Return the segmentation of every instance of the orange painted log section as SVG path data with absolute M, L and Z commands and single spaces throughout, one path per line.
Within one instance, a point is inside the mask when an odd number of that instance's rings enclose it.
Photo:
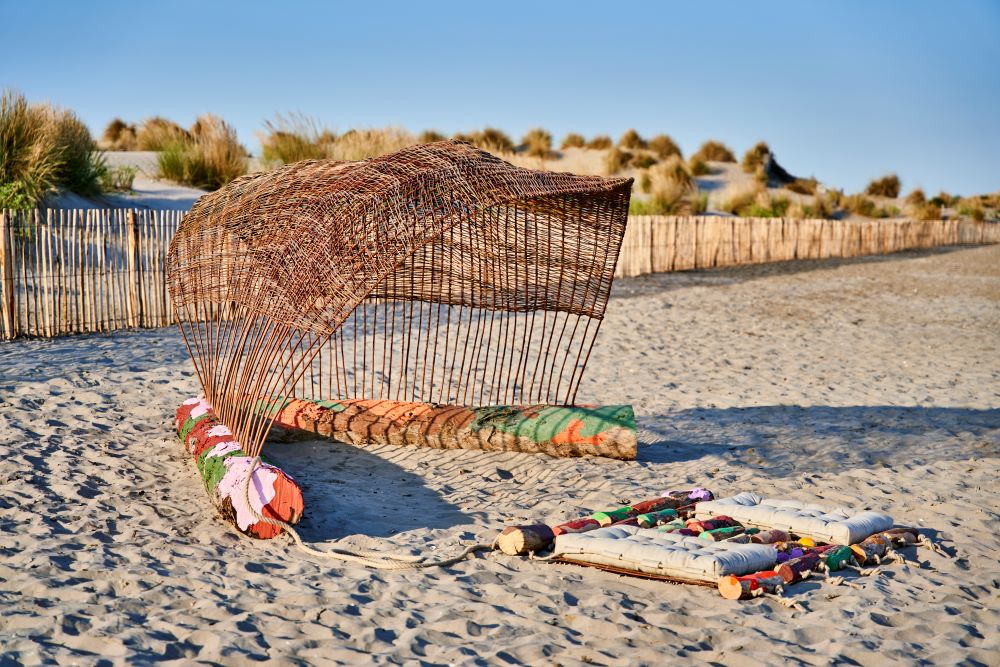
M 634 413 L 629 405 L 593 407 L 547 405 L 472 407 L 365 399 L 319 401 L 280 399 L 258 401 L 257 410 L 275 414 L 275 424 L 285 428 L 304 431 L 354 444 L 379 444 L 410 445 L 444 449 L 463 449 L 541 453 L 563 457 L 593 455 L 625 460 L 635 459 L 637 448 Z

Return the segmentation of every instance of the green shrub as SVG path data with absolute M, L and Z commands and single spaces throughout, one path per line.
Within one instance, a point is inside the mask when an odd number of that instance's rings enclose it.
M 658 134 L 648 142 L 648 148 L 651 150 L 663 161 L 673 155 L 683 157 L 679 147 L 672 138 L 665 134 Z
M 729 189 L 726 193 L 726 197 L 720 206 L 720 210 L 730 213 L 737 214 L 748 207 L 756 201 L 758 197 L 767 192 L 756 181 L 737 185 Z
M 587 145 L 588 148 L 596 150 L 605 150 L 612 147 L 613 143 L 610 137 L 606 135 L 598 135 L 590 140 Z
M 85 124 L 70 110 L 50 110 L 57 148 L 62 158 L 61 164 L 56 173 L 57 183 L 75 193 L 85 196 L 95 196 L 101 193 L 101 175 L 105 168 L 103 156 L 97 152 L 97 146 Z
M 433 143 L 445 140 L 447 138 L 443 134 L 434 130 L 425 130 L 417 137 L 417 143 L 424 144 L 429 143 Z
M 14 209 L 21 210 L 30 209 L 35 206 L 35 200 L 28 194 L 26 184 L 22 181 L 15 181 L 15 182 L 0 184 L 0 210 L 7 209 Z
M 96 150 L 96 145 L 87 128 L 73 112 L 53 108 L 47 105 L 30 105 L 21 94 L 7 90 L 0 98 L 0 185 L 4 186 L 3 197 L 5 202 L 22 207 L 26 201 L 35 206 L 40 198 L 59 185 L 86 197 L 101 193 L 100 173 L 104 168 L 103 158 Z
M 132 124 L 128 124 L 119 118 L 114 118 L 105 128 L 100 141 L 100 147 L 105 150 L 112 151 L 133 151 L 138 149 L 136 126 Z
M 616 174 L 629 166 L 633 158 L 632 154 L 617 147 L 613 147 L 608 150 L 605 156 L 604 161 L 605 172 L 610 175 Z
M 690 198 L 691 206 L 691 213 L 696 215 L 705 213 L 708 209 L 708 194 L 699 190 Z
M 984 221 L 986 217 L 984 208 L 977 202 L 970 199 L 964 199 L 959 202 L 957 211 L 960 216 L 967 217 L 979 222 Z
M 167 146 L 180 142 L 188 141 L 193 137 L 175 122 L 161 117 L 152 117 L 143 122 L 136 134 L 136 140 L 139 150 L 150 151 L 160 151 L 165 150 Z
M 720 142 L 710 140 L 703 143 L 696 153 L 691 158 L 697 160 L 723 162 L 735 162 L 736 160 L 734 155 L 730 149 Z
M 710 166 L 702 159 L 693 159 L 689 163 L 689 169 L 694 176 L 699 176 L 708 175 L 712 173 Z
M 872 196 L 881 196 L 889 198 L 895 198 L 899 196 L 901 186 L 901 182 L 897 175 L 893 174 L 889 174 L 878 179 L 872 180 L 865 189 L 865 194 Z
M 129 166 L 119 166 L 106 169 L 101 173 L 101 179 L 102 189 L 106 191 L 121 191 L 130 192 L 133 188 L 134 179 L 138 171 L 135 167 Z
M 585 148 L 586 142 L 583 136 L 577 133 L 568 133 L 562 140 L 560 148 L 563 150 L 570 148 Z
M 635 129 L 628 129 L 620 138 L 618 144 L 619 148 L 632 150 L 648 148 L 646 142 L 638 133 Z
M 843 200 L 843 207 L 850 213 L 871 218 L 878 217 L 878 208 L 874 202 L 866 196 L 862 194 L 847 195 Z
M 742 161 L 742 168 L 745 173 L 754 173 L 764 167 L 771 152 L 767 143 L 762 141 L 757 143 L 754 147 L 748 150 L 745 154 Z

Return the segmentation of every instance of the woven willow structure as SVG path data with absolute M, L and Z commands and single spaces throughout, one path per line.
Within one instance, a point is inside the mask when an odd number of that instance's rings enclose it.
M 572 404 L 605 309 L 627 217 L 632 179 L 589 177 L 521 169 L 467 144 L 449 141 L 410 147 L 393 154 L 359 162 L 306 161 L 245 177 L 200 198 L 177 230 L 168 255 L 168 288 L 207 400 L 251 456 L 259 454 L 279 402 L 290 396 L 313 400 L 363 398 L 471 405 Z

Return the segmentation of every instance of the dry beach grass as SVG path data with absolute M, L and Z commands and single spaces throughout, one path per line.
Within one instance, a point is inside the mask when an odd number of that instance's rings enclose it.
M 650 276 L 618 282 L 580 394 L 581 401 L 635 404 L 643 442 L 636 462 L 380 447 L 358 448 L 324 442 L 274 443 L 269 453 L 305 487 L 307 514 L 301 526 L 306 541 L 320 543 L 345 538 L 352 544 L 450 552 L 462 540 L 488 540 L 505 524 L 538 518 L 554 521 L 686 484 L 703 484 L 724 495 L 741 489 L 887 510 L 900 523 L 920 526 L 956 558 L 907 550 L 907 565 L 891 565 L 859 590 L 806 583 L 797 587 L 809 610 L 795 613 L 771 601 L 727 602 L 711 589 L 673 585 L 492 554 L 438 571 L 387 573 L 321 563 L 289 547 L 285 539 L 264 543 L 239 537 L 210 510 L 192 464 L 169 430 L 177 403 L 196 392 L 196 381 L 176 330 L 5 343 L 0 348 L 0 522 L 0 642 L 7 661 L 133 664 L 163 659 L 232 663 L 271 659 L 290 664 L 367 661 L 478 664 L 663 664 L 676 658 L 716 664 L 880 664 L 891 663 L 996 664 L 1000 618 L 997 518 L 1000 507 L 1000 246 L 822 262 L 802 262 Z

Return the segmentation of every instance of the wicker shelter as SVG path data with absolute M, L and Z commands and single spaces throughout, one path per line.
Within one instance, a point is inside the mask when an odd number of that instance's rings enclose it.
M 363 401 L 365 410 L 377 402 L 461 406 L 572 405 L 604 312 L 627 219 L 631 180 L 524 170 L 463 142 L 447 141 L 410 147 L 392 154 L 359 162 L 306 161 L 243 177 L 199 199 L 176 233 L 168 256 L 169 292 L 208 403 L 250 456 L 258 455 L 270 428 L 293 397 L 342 413 L 343 401 Z

